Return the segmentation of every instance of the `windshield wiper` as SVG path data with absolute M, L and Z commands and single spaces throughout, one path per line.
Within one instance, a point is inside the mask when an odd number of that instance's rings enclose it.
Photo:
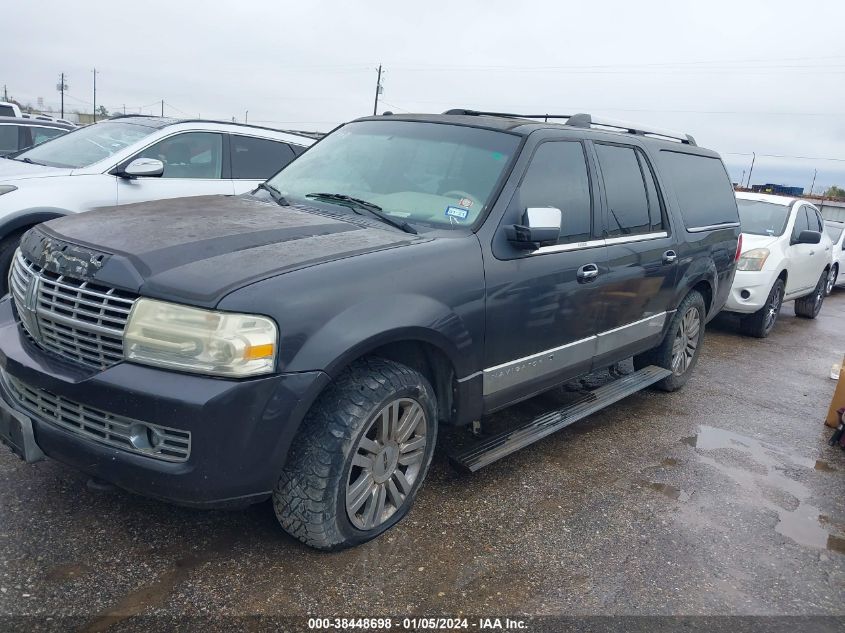
M 335 193 L 324 193 L 319 192 L 306 194 L 305 198 L 313 198 L 341 204 L 348 207 L 361 216 L 360 210 L 366 211 L 376 218 L 407 233 L 418 234 L 417 230 L 407 222 L 403 220 L 397 220 L 384 213 L 381 207 L 371 202 L 343 194 Z
M 13 160 L 30 164 L 39 165 L 44 166 L 44 163 L 41 163 L 33 160 L 27 157 L 25 158 L 18 158 L 14 156 L 6 156 L 6 158 L 11 158 L 9 159 Z
M 262 189 L 268 192 L 270 196 L 275 202 L 281 206 L 289 206 L 288 201 L 284 198 L 279 190 L 273 186 L 265 182 L 261 182 L 257 187 L 257 189 Z

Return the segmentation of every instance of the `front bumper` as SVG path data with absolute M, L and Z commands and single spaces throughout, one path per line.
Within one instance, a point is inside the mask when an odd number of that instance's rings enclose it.
M 25 385 L 100 411 L 191 433 L 190 454 L 186 460 L 176 463 L 116 448 L 61 426 L 32 410 L 24 409 L 4 381 L 0 379 L 0 407 L 8 412 L 3 417 L 27 416 L 31 421 L 36 446 L 47 456 L 132 492 L 188 506 L 219 507 L 244 505 L 268 498 L 284 463 L 289 447 L 303 417 L 330 378 L 321 371 L 285 374 L 247 380 L 227 380 L 167 371 L 123 362 L 102 371 L 89 370 L 44 352 L 28 339 L 17 324 L 9 299 L 0 300 L 0 371 Z
M 728 311 L 747 314 L 753 313 L 759 310 L 766 304 L 770 292 L 777 278 L 776 271 L 736 271 L 735 277 L 729 293 L 727 301 L 723 309 Z M 746 293 L 747 297 L 742 296 Z

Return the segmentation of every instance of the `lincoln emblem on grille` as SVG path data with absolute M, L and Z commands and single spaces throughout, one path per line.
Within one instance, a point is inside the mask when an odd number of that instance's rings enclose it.
M 41 281 L 40 275 L 33 275 L 29 278 L 23 300 L 23 305 L 18 308 L 27 312 L 27 318 L 24 319 L 29 325 L 31 329 L 30 334 L 35 340 L 40 340 L 40 334 L 38 330 L 38 321 L 36 317 L 38 302 L 39 289 Z

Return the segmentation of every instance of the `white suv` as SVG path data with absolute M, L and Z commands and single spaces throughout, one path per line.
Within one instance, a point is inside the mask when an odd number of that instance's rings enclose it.
M 828 278 L 827 291 L 828 296 L 833 290 L 833 288 L 839 285 L 845 285 L 845 275 L 839 276 L 845 265 L 845 222 L 829 221 L 825 221 L 825 227 L 826 231 L 832 242 L 832 253 L 830 273 Z
M 57 217 L 94 208 L 170 198 L 216 194 L 233 195 L 247 192 L 280 170 L 315 141 L 312 137 L 254 126 L 199 120 L 182 120 L 154 117 L 129 116 L 119 117 L 82 128 L 0 161 L 0 295 L 6 291 L 6 280 L 11 258 L 23 232 L 35 224 Z
M 741 329 L 746 334 L 760 338 L 768 336 L 776 321 L 783 302 L 795 299 L 795 315 L 811 319 L 816 317 L 823 303 L 831 260 L 831 240 L 824 230 L 824 222 L 818 209 L 808 202 L 795 198 L 763 194 L 736 193 L 742 232 L 742 250 L 733 284 L 724 310 L 742 314 Z

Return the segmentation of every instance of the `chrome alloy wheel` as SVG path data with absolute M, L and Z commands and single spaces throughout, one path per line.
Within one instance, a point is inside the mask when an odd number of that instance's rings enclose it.
M 773 327 L 777 319 L 782 304 L 783 294 L 779 287 L 775 292 L 767 309 L 766 315 L 765 328 L 767 333 Z
M 680 324 L 675 336 L 672 349 L 672 372 L 678 376 L 683 375 L 689 367 L 695 357 L 701 324 L 699 313 L 695 307 L 690 307 L 680 320 Z
M 827 281 L 825 291 L 827 295 L 830 295 L 832 292 L 836 282 L 837 272 L 835 265 L 830 270 Z
M 362 530 L 372 530 L 386 521 L 402 507 L 420 473 L 424 458 L 428 437 L 429 422 L 422 406 L 415 400 L 408 398 L 400 398 L 391 402 L 375 415 L 366 430 L 362 435 L 355 450 L 346 488 L 346 507 L 348 518 L 355 527 Z

